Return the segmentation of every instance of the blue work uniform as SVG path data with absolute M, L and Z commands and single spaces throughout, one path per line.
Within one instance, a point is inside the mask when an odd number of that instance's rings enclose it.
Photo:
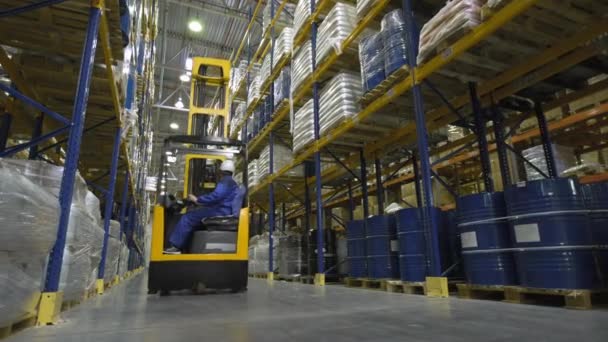
M 209 217 L 233 215 L 232 203 L 238 192 L 238 186 L 231 176 L 225 175 L 220 180 L 213 192 L 202 196 L 198 197 L 197 202 L 205 207 L 187 212 L 182 217 L 176 226 L 170 237 L 170 243 L 175 247 L 182 250 L 186 245 L 191 234 L 195 227 L 200 224 L 203 219 Z

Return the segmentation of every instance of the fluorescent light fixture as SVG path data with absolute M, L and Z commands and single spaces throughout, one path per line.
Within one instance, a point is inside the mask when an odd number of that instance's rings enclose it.
M 178 100 L 175 104 L 175 107 L 180 109 L 184 108 L 184 104 L 181 97 L 180 96 Z
M 168 162 L 171 163 L 175 163 L 177 161 L 177 157 L 175 156 L 168 156 L 167 159 Z
M 172 154 L 172 152 L 170 151 L 166 151 L 166 155 L 169 156 L 173 155 Z
M 170 123 L 169 127 L 174 130 L 175 130 L 179 129 L 179 125 L 177 123 L 173 122 L 171 123 Z
M 188 29 L 189 27 L 190 31 L 195 32 L 197 33 L 202 31 L 202 24 L 197 20 L 191 20 L 188 24 Z
M 193 66 L 193 59 L 190 57 L 189 56 L 186 60 L 185 65 L 185 69 L 191 71 Z
M 189 82 L 190 80 L 190 76 L 187 74 L 183 74 L 181 75 L 180 75 L 179 79 L 181 80 L 179 81 L 185 82 Z

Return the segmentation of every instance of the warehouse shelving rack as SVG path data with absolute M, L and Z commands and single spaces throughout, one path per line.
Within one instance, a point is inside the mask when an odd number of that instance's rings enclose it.
M 428 209 L 434 205 L 431 179 L 443 180 L 438 173 L 440 169 L 481 157 L 483 180 L 488 191 L 493 188 L 488 157 L 491 150 L 499 151 L 502 181 L 509 182 L 508 162 L 503 158 L 510 146 L 504 143 L 504 138 L 527 140 L 539 136 L 546 152 L 551 177 L 555 176 L 550 146 L 550 132 L 555 132 L 597 119 L 604 119 L 608 113 L 604 104 L 547 125 L 543 111 L 558 107 L 606 88 L 606 81 L 584 86 L 554 100 L 522 109 L 519 116 L 503 118 L 497 104 L 515 94 L 526 90 L 540 101 L 549 99 L 548 92 L 533 89 L 552 78 L 569 77 L 578 82 L 582 77 L 571 77 L 568 72 L 602 52 L 601 44 L 596 43 L 608 30 L 606 19 L 596 14 L 606 10 L 606 4 L 590 1 L 577 2 L 575 9 L 569 1 L 558 4 L 541 0 L 512 1 L 485 19 L 479 26 L 448 44 L 430 60 L 417 66 L 418 38 L 412 2 L 405 0 L 403 4 L 408 29 L 409 72 L 379 96 L 371 100 L 356 117 L 346 120 L 323 137 L 318 136 L 318 102 L 319 82 L 323 81 L 340 56 L 334 54 L 325 65 L 313 65 L 313 74 L 293 97 L 293 104 L 297 105 L 312 92 L 315 106 L 315 143 L 295 157 L 293 162 L 279 170 L 271 170 L 270 175 L 249 192 L 251 199 L 261 208 L 268 208 L 270 237 L 274 229 L 275 201 L 299 201 L 304 196 L 304 203 L 310 203 L 309 184 L 315 184 L 316 206 L 306 205 L 303 211 L 297 204 L 287 218 L 310 217 L 314 209 L 350 203 L 352 219 L 352 204 L 355 196 L 363 198 L 364 216 L 370 214 L 366 198 L 377 189 L 368 187 L 366 166 L 358 176 L 353 169 L 370 158 L 377 160 L 389 155 L 398 147 L 406 146 L 415 151 L 406 162 L 382 167 L 382 162 L 376 162 L 375 183 L 388 187 L 413 181 L 416 185 L 418 205 Z M 339 156 L 333 156 L 327 148 L 344 142 L 360 123 L 374 119 L 386 108 L 403 114 L 409 122 L 384 134 L 382 138 L 362 136 L 360 148 Z M 271 146 L 271 164 L 275 132 L 288 120 L 289 107 L 274 113 L 271 122 L 248 144 L 248 153 L 256 155 L 267 140 Z M 461 125 L 475 133 L 441 147 L 431 147 L 427 133 L 449 124 Z M 274 187 L 289 170 L 302 163 L 310 163 L 312 158 L 316 175 L 277 193 Z M 306 34 L 310 33 L 314 50 L 321 10 L 330 6 L 332 1 L 311 1 L 312 17 L 304 26 Z M 341 47 L 348 47 L 365 28 L 370 26 L 389 1 L 379 1 L 365 17 Z M 505 62 L 491 56 L 482 58 L 484 49 L 499 48 L 520 52 L 525 58 Z M 516 135 L 515 131 L 524 120 L 535 114 L 539 129 Z M 323 185 L 344 177 L 351 175 L 348 185 L 323 195 Z M 318 244 L 323 244 L 323 212 L 317 212 Z M 321 171 L 321 152 L 335 160 L 334 166 Z M 486 128 L 488 119 L 493 121 L 495 144 L 488 144 Z M 534 28 L 550 19 L 555 20 L 549 33 Z M 490 70 L 476 70 L 469 65 L 482 61 L 491 65 Z M 606 175 L 584 176 L 582 182 L 605 181 Z M 427 236 L 436 237 L 435 225 L 426 219 Z M 319 248 L 318 273 L 324 273 L 323 250 Z M 430 275 L 441 276 L 443 272 L 434 261 Z M 434 260 L 440 260 L 436 239 L 431 247 Z M 404 166 L 412 166 L 413 174 L 397 175 Z M 294 49 L 304 41 L 303 36 L 297 35 L 294 42 Z M 469 122 L 466 112 L 473 113 L 473 122 Z M 440 160 L 431 162 L 431 155 L 437 155 Z M 468 84 L 468 90 L 462 94 L 463 84 Z M 323 283 L 323 276 L 317 276 L 319 285 Z M 488 118 L 484 113 L 485 108 L 492 114 Z M 361 188 L 358 194 L 353 193 L 357 185 Z M 455 196 L 459 192 L 449 189 Z M 272 252 L 272 237 L 269 248 Z
M 2 2 L 5 9 L 0 10 L 0 32 L 6 33 L 0 40 L 4 46 L 15 48 L 20 54 L 11 56 L 0 46 L 0 63 L 12 82 L 11 88 L 0 84 L 0 88 L 11 96 L 7 102 L 7 116 L 18 112 L 14 128 L 19 129 L 33 123 L 32 137 L 30 141 L 10 147 L 1 146 L 0 157 L 7 157 L 29 149 L 29 158 L 42 160 L 64 167 L 59 196 L 61 210 L 56 240 L 50 254 L 37 320 L 42 325 L 55 323 L 63 302 L 59 285 L 74 185 L 78 169 L 81 164 L 89 168 L 107 167 L 108 159 L 110 166 L 107 172 L 87 182 L 90 188 L 105 197 L 104 220 L 104 238 L 97 283 L 97 293 L 103 294 L 106 256 L 110 221 L 113 213 L 119 169 L 126 166 L 122 185 L 121 206 L 117 214 L 129 246 L 129 274 L 143 267 L 144 253 L 142 240 L 145 222 L 140 220 L 148 209 L 141 195 L 146 176 L 145 165 L 149 151 L 149 139 L 135 137 L 134 148 L 130 149 L 128 143 L 129 126 L 123 116 L 123 110 L 136 107 L 140 114 L 138 120 L 140 136 L 150 131 L 150 100 L 153 89 L 153 58 L 143 58 L 149 54 L 153 56 L 157 4 L 155 0 L 139 1 L 134 6 L 137 20 L 132 36 L 138 42 L 130 47 L 137 59 L 122 70 L 129 73 L 126 98 L 122 100 L 113 70 L 118 61 L 122 61 L 124 51 L 118 0 L 69 1 L 63 0 L 49 0 L 25 3 L 11 0 Z M 32 121 L 17 105 L 17 100 L 41 113 Z M 0 141 L 6 142 L 11 130 L 7 126 Z M 135 151 L 142 151 L 137 165 L 133 158 Z M 112 150 L 104 149 L 108 141 L 113 141 Z M 61 154 L 61 145 L 67 143 L 65 154 Z M 58 114 L 72 110 L 71 117 Z M 46 150 L 53 160 L 43 158 Z M 87 147 L 87 153 L 81 154 L 81 146 Z M 103 187 L 97 182 L 107 179 Z M 133 103 L 137 92 L 138 103 Z M 96 50 L 100 42 L 102 51 Z M 67 134 L 66 138 L 58 139 L 63 134 Z

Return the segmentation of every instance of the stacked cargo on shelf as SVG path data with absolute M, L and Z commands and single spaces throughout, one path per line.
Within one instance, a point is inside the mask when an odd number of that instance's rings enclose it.
M 279 12 L 281 5 L 281 1 L 277 0 L 272 0 L 267 2 L 266 6 L 264 8 L 263 13 L 262 20 L 264 31 L 261 35 L 266 35 L 268 30 L 274 28 L 275 32 L 280 32 L 284 27 L 291 26 L 296 8 L 296 5 L 291 3 L 286 3 L 281 11 Z M 271 22 L 273 19 L 273 15 L 272 11 L 274 8 L 276 20 L 272 28 L 270 26 Z
M 319 28 L 316 55 L 316 61 L 317 65 L 323 63 L 329 56 L 331 51 L 336 50 L 340 55 L 347 52 L 342 50 L 342 43 L 352 32 L 356 26 L 357 22 L 357 16 L 356 9 L 353 5 L 337 2 L 335 6 L 331 9 L 320 25 Z

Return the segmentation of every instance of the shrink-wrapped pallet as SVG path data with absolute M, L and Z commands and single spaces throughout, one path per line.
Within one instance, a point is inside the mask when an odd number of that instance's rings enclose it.
M 338 54 L 342 54 L 342 43 L 353 31 L 357 24 L 357 17 L 356 8 L 352 5 L 344 3 L 338 2 L 330 11 L 319 27 L 318 42 L 317 41 L 316 59 L 317 65 L 321 63 L 334 51 Z
M 0 309 L 0 327 L 7 326 L 26 318 L 35 316 L 40 296 L 41 288 L 41 284 L 44 278 L 44 269 L 46 254 L 35 254 L 31 251 L 27 252 L 14 253 L 0 250 L 0 296 L 1 300 Z
M 370 11 L 373 6 L 375 2 L 374 0 L 357 0 L 356 5 L 357 16 L 359 20 L 360 19 L 364 18 L 366 14 Z
M 293 153 L 288 147 L 277 142 L 275 142 L 273 146 L 273 170 L 275 174 L 277 172 L 287 165 L 291 164 L 293 161 Z M 266 145 L 260 154 L 260 157 L 258 161 L 258 171 L 260 180 L 265 178 L 269 175 L 270 167 L 270 146 Z M 283 176 L 295 177 L 299 177 L 303 176 L 303 167 L 300 165 L 292 168 L 283 174 Z
M 253 80 L 250 86 L 249 92 L 247 100 L 247 106 L 250 106 L 249 105 L 260 97 L 260 89 L 261 83 L 260 76 L 256 76 Z
M 291 69 L 289 66 L 285 66 L 277 78 L 274 82 L 274 106 L 276 110 L 280 103 L 284 100 L 288 100 L 290 95 L 291 79 Z
M 282 275 L 300 275 L 302 271 L 302 256 L 301 239 L 299 234 L 288 234 L 279 237 L 274 241 L 277 241 L 277 245 L 278 273 Z
M 120 255 L 121 246 L 121 242 L 117 239 L 109 235 L 106 254 L 105 268 L 104 271 L 104 282 L 107 283 L 112 281 L 117 274 L 118 268 L 118 263 Z
M 101 213 L 100 200 L 91 191 L 87 191 L 85 198 L 85 206 L 88 214 L 93 218 L 94 222 L 100 226 L 104 224 L 101 217 Z
M 259 183 L 258 163 L 258 159 L 253 159 L 255 160 L 250 161 L 248 165 L 248 178 L 249 182 L 248 184 L 250 188 L 258 185 Z
M 364 91 L 366 92 L 373 89 L 381 83 L 385 78 L 385 73 L 384 68 L 385 64 L 384 57 L 384 48 L 383 39 L 381 33 L 377 32 L 361 40 L 359 46 L 359 52 L 361 76 Z
M 407 35 L 406 26 L 402 11 L 399 9 L 390 12 L 384 16 L 381 22 L 381 33 L 383 42 L 384 54 L 384 71 L 387 77 L 389 76 L 398 69 L 407 64 L 407 54 L 408 54 L 406 37 Z
M 421 64 L 427 61 L 434 56 L 436 49 L 443 43 L 449 40 L 452 41 L 465 34 L 472 29 L 481 23 L 481 11 L 482 0 L 453 0 L 447 2 L 445 6 L 430 20 L 424 25 L 420 33 L 419 52 L 417 63 Z
M 120 222 L 114 220 L 110 220 L 109 233 L 110 236 L 116 239 L 121 240 L 121 227 Z
M 291 88 L 292 96 L 298 91 L 304 80 L 312 74 L 312 46 L 310 41 L 307 41 L 301 46 L 295 54 L 295 56 L 292 61 L 292 73 Z
M 295 8 L 293 21 L 294 39 L 296 35 L 297 36 L 311 16 L 311 11 L 310 0 L 299 0 Z M 318 2 L 318 0 L 315 0 L 315 6 Z
M 343 72 L 336 75 L 325 85 L 321 92 L 320 101 L 320 134 L 324 135 L 346 119 L 354 116 L 358 114 L 360 110 L 359 99 L 362 95 L 362 87 L 360 81 L 360 75 L 352 73 Z
M 275 30 L 275 32 L 280 32 L 284 27 L 291 26 L 292 21 L 294 17 L 294 13 L 296 8 L 296 4 L 287 3 L 281 11 L 273 27 Z M 274 2 L 274 16 L 276 17 L 278 11 L 280 6 L 281 1 L 277 0 L 266 1 L 268 2 L 264 8 L 262 18 L 264 31 L 263 34 L 268 30 L 273 19 L 272 10 L 272 2 Z
M 11 160 L 5 159 L 0 159 L 0 228 L 0 251 L 9 252 L 27 251 L 33 254 L 47 254 L 54 244 L 58 225 L 59 209 L 58 199 L 48 191 L 33 181 L 41 182 L 40 178 L 35 180 L 37 171 L 45 171 L 45 168 L 27 168 L 27 173 L 21 168 L 15 167 Z M 52 180 L 52 176 L 42 181 L 46 182 Z M 40 177 L 45 178 L 45 173 L 41 172 Z
M 272 67 L 273 71 L 281 58 L 290 54 L 293 47 L 293 29 L 290 27 L 285 27 L 281 32 L 279 36 L 275 42 L 275 47 L 273 55 Z
M 571 168 L 577 164 L 576 157 L 572 148 L 555 144 L 551 144 L 552 147 L 556 170 L 559 176 L 568 169 Z M 522 156 L 539 169 L 546 175 L 549 174 L 545 157 L 543 145 L 538 145 L 522 151 Z M 546 178 L 529 164 L 524 163 L 527 179 L 529 181 Z
M 230 122 L 230 128 L 231 130 L 230 135 L 232 135 L 236 133 L 241 133 L 239 132 L 235 132 L 235 130 L 239 127 L 237 127 L 243 118 L 245 114 L 247 105 L 243 102 L 239 102 L 237 103 L 239 104 L 235 103 L 236 107 L 234 114 Z
M 271 59 L 270 54 L 268 54 L 264 57 L 263 62 L 260 71 L 260 76 L 259 83 L 260 81 L 260 86 L 265 83 L 267 82 L 270 77 L 271 71 Z
M 294 114 L 293 127 L 292 131 L 293 139 L 293 151 L 297 154 L 314 140 L 314 113 L 313 100 L 311 99 Z
M 129 248 L 124 244 L 121 245 L 119 264 L 118 270 L 119 276 L 123 277 L 126 273 L 128 270 Z

